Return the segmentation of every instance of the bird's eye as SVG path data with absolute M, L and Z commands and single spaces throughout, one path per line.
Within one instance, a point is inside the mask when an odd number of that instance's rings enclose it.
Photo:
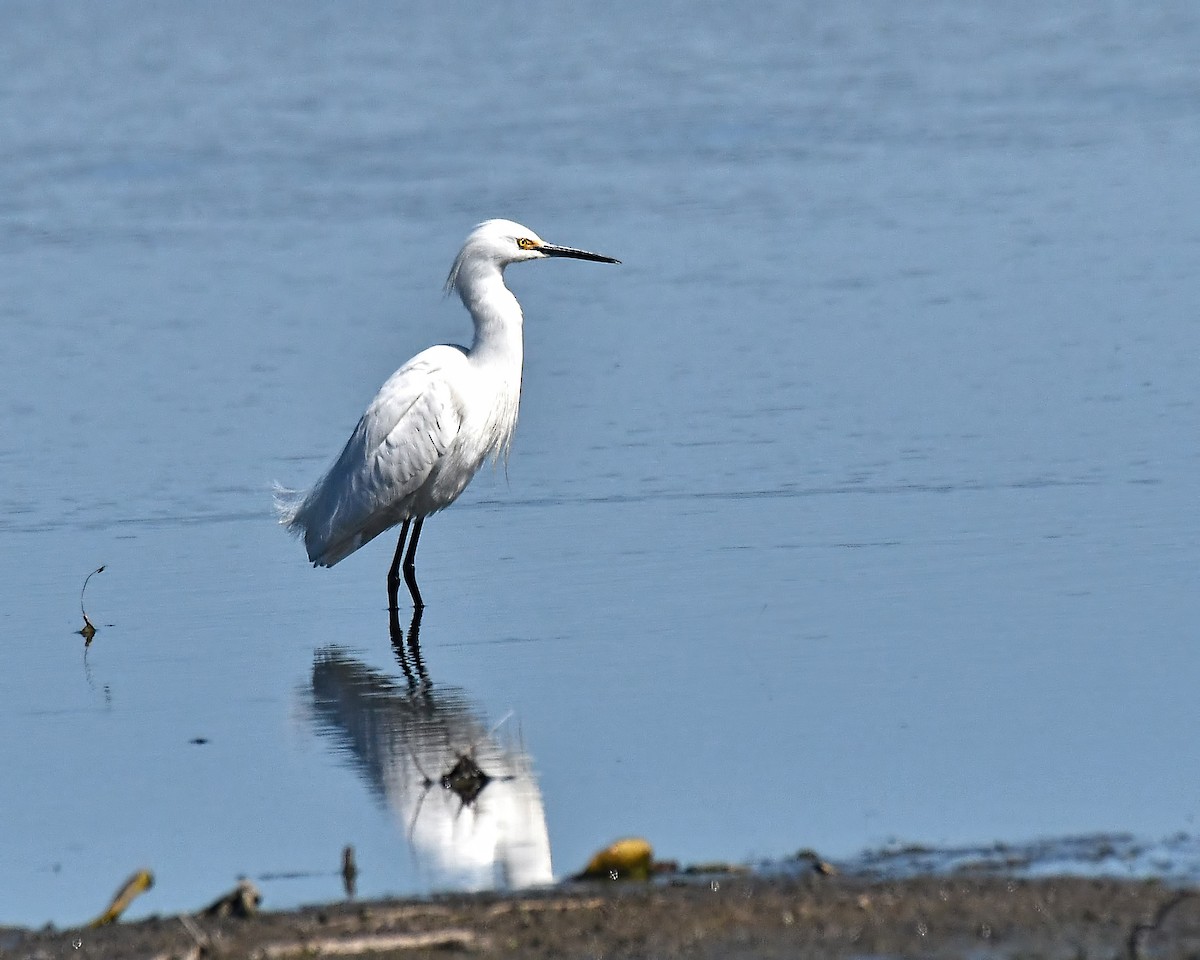
M 532 240 L 528 238 L 520 238 L 516 240 L 519 247 L 524 250 L 530 250 L 536 248 L 536 243 Z

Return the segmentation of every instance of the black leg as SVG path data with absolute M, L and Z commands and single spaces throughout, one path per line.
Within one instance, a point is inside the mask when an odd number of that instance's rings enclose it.
M 404 548 L 410 525 L 411 520 L 405 519 L 401 528 L 393 561 L 389 570 L 387 581 L 389 601 L 389 610 L 394 611 L 398 610 L 398 589 L 400 581 L 400 571 Z
M 414 607 L 412 614 L 407 641 L 400 625 L 398 610 L 393 606 L 389 611 L 389 633 L 396 658 L 406 678 L 410 691 L 414 691 L 423 685 L 427 687 L 431 685 L 420 651 L 419 632 L 422 614 L 422 607 Z
M 410 624 L 408 647 L 412 663 L 423 686 L 428 689 L 432 684 L 423 661 L 420 648 L 419 632 L 423 610 L 423 606 L 415 606 Z
M 404 578 L 410 592 L 415 608 L 420 610 L 424 606 L 415 576 L 415 562 L 416 550 L 423 523 L 423 517 L 415 520 L 413 527 L 412 534 L 403 563 Z

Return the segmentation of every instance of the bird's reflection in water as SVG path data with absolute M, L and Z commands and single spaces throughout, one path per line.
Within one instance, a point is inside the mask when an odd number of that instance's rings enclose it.
M 337 646 L 317 651 L 312 674 L 312 715 L 319 734 L 334 741 L 337 750 L 347 756 L 402 824 L 420 870 L 427 871 L 430 888 L 471 890 L 526 887 L 552 882 L 550 847 L 542 801 L 529 757 L 502 723 L 490 728 L 463 689 L 431 683 L 419 649 L 420 610 L 415 611 L 406 639 L 395 610 L 390 611 L 391 639 L 403 676 L 394 678 L 366 665 Z

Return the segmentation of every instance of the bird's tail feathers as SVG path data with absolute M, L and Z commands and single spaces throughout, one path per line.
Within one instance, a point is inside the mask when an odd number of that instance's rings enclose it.
M 357 532 L 335 539 L 330 538 L 329 525 L 314 519 L 314 508 L 318 519 L 321 514 L 320 499 L 314 499 L 314 494 L 321 489 L 320 484 L 312 490 L 299 491 L 288 488 L 276 482 L 273 486 L 274 506 L 280 524 L 286 527 L 289 533 L 303 540 L 311 562 L 318 566 L 331 567 L 356 550 L 376 533 L 364 537 L 363 533 Z
M 298 516 L 307 497 L 307 491 L 300 491 L 288 488 L 276 481 L 273 485 L 274 508 L 278 517 L 278 522 L 289 529 L 294 535 L 300 535 L 303 531 L 303 523 L 299 521 Z

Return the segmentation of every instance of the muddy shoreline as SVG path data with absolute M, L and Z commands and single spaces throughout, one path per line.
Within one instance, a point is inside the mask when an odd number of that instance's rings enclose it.
M 1185 957 L 1200 955 L 1200 889 L 1175 887 L 1157 880 L 1064 877 L 1034 878 L 929 876 L 892 879 L 815 872 L 794 876 L 727 875 L 638 883 L 581 883 L 520 895 L 450 895 L 418 900 L 351 901 L 279 912 L 266 911 L 249 918 L 159 917 L 94 929 L 24 931 L 0 929 L 0 957 L 24 960 L 148 960 L 152 958 L 361 956 L 379 958 L 443 958 L 457 954 L 485 958 L 688 958 L 751 960 L 763 958 L 962 957 L 984 958 Z

